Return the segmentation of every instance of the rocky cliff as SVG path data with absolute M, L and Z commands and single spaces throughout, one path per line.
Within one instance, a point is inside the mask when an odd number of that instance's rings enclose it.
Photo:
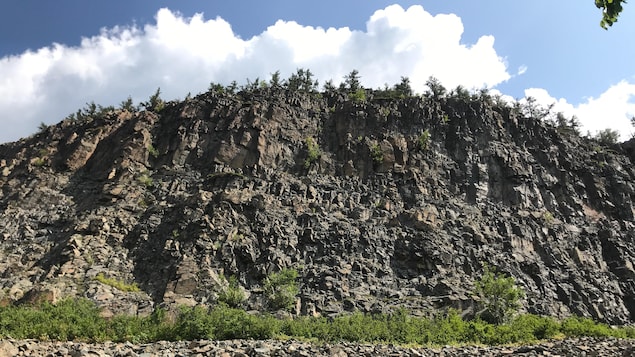
M 328 315 L 349 311 L 386 311 L 402 305 L 416 314 L 429 314 L 449 306 L 470 311 L 474 281 L 481 276 L 486 263 L 511 276 L 527 291 L 524 307 L 529 312 L 563 317 L 575 313 L 616 324 L 631 323 L 635 317 L 634 155 L 628 143 L 607 147 L 523 114 L 518 109 L 484 96 L 419 96 L 396 99 L 379 98 L 369 90 L 365 99 L 351 100 L 341 91 L 318 93 L 263 88 L 234 94 L 213 91 L 179 102 L 169 102 L 159 111 L 109 111 L 77 120 L 66 120 L 20 142 L 0 145 L 0 296 L 6 304 L 71 296 L 85 296 L 104 308 L 104 313 L 147 313 L 157 306 L 215 304 L 228 276 L 235 276 L 247 293 L 246 309 L 263 309 L 262 278 L 287 266 L 298 270 L 300 287 L 295 313 Z M 126 292 L 94 279 L 99 275 L 127 284 L 136 283 L 141 291 Z

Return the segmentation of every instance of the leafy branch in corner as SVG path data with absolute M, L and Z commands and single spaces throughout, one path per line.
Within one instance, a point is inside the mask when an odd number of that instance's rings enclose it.
M 603 16 L 600 25 L 602 28 L 606 29 L 611 26 L 617 21 L 619 16 L 623 9 L 622 4 L 628 2 L 625 0 L 595 0 L 595 4 L 597 8 L 602 9 L 602 14 Z

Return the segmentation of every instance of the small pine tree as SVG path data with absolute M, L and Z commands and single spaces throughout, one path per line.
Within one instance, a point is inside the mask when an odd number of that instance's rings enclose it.
M 43 122 L 41 122 L 38 127 L 39 132 L 44 132 L 47 128 L 48 130 L 48 125 Z
M 153 112 L 159 113 L 164 108 L 165 104 L 165 102 L 160 98 L 161 91 L 159 86 L 154 94 L 150 97 L 148 101 L 144 103 L 142 103 L 142 106 L 146 108 L 146 110 L 155 111 Z
M 410 79 L 407 77 L 402 76 L 401 78 L 401 82 L 400 83 L 395 85 L 394 87 L 394 91 L 396 91 L 399 96 L 404 97 L 409 97 L 413 95 L 413 91 L 410 83 Z M 387 91 L 387 87 L 385 90 Z
M 215 94 L 223 94 L 225 90 L 225 88 L 222 84 L 214 82 L 211 82 L 209 86 L 208 91 L 209 91 Z
M 285 85 L 289 90 L 296 91 L 298 90 L 306 92 L 312 92 L 316 90 L 319 82 L 313 80 L 313 73 L 308 69 L 300 68 L 296 70 L 296 73 L 292 74 L 289 78 L 285 83 Z
M 460 99 L 465 101 L 469 101 L 471 97 L 468 89 L 461 85 L 458 85 L 451 93 L 452 96 L 455 96 Z
M 255 77 L 257 78 L 253 81 L 248 78 L 246 80 L 246 84 L 242 85 L 240 89 L 242 91 L 248 92 L 252 92 L 256 91 L 259 87 L 261 82 L 259 77 Z
M 121 102 L 120 105 L 120 109 L 125 110 L 130 112 L 134 111 L 134 105 L 131 96 L 128 96 L 126 100 Z
M 271 87 L 276 88 L 281 86 L 280 73 L 280 71 L 278 70 L 271 74 L 270 85 Z
M 94 117 L 95 117 L 98 111 L 101 110 L 101 106 L 99 106 L 93 101 L 89 102 L 91 103 L 86 103 L 85 107 L 83 110 L 85 116 Z
M 426 90 L 426 95 L 428 96 L 436 99 L 441 98 L 445 95 L 447 91 L 446 89 L 436 77 L 430 76 L 426 82 L 425 84 L 428 88 L 427 92 Z
M 332 92 L 336 90 L 337 89 L 333 83 L 333 81 L 331 80 L 329 80 L 325 82 L 323 86 L 323 90 L 326 92 Z
M 232 94 L 234 94 L 238 88 L 238 84 L 237 81 L 234 80 L 226 87 L 227 93 Z
M 361 87 L 359 72 L 358 71 L 354 69 L 349 74 L 344 77 L 344 88 L 353 93 L 358 91 Z

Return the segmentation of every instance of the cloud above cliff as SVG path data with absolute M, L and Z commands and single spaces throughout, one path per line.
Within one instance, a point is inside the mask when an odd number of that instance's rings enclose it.
M 468 88 L 494 87 L 528 70 L 523 65 L 513 76 L 509 73 L 504 56 L 496 52 L 494 36 L 485 34 L 472 43 L 464 43 L 462 37 L 464 30 L 461 18 L 451 14 L 432 15 L 419 5 L 405 9 L 397 4 L 377 11 L 368 19 L 365 30 L 359 31 L 346 28 L 324 28 L 307 26 L 291 21 L 278 21 L 251 38 L 243 39 L 234 32 L 230 24 L 222 18 L 206 19 L 201 13 L 189 18 L 165 8 L 157 12 L 154 23 L 141 26 L 121 26 L 102 29 L 98 35 L 84 38 L 79 46 L 57 44 L 0 59 L 0 143 L 33 134 L 41 121 L 52 125 L 91 101 L 104 105 L 116 105 L 129 96 L 137 103 L 145 100 L 160 86 L 163 99 L 175 99 L 205 91 L 211 81 L 227 84 L 236 79 L 240 83 L 257 78 L 266 79 L 278 69 L 285 79 L 298 68 L 309 68 L 321 82 L 331 79 L 337 84 L 353 69 L 359 70 L 364 87 L 377 87 L 397 83 L 401 76 L 408 76 L 416 91 L 422 92 L 428 76 L 435 76 L 449 89 L 461 84 Z M 624 99 L 612 96 L 610 100 L 589 100 L 589 105 L 576 107 L 578 112 L 598 110 L 613 100 L 622 100 L 615 108 L 624 108 Z
M 553 104 L 553 113 L 562 112 L 566 117 L 576 116 L 582 125 L 583 135 L 588 131 L 593 135 L 599 131 L 608 128 L 619 131 L 621 135 L 621 140 L 626 140 L 630 139 L 634 132 L 630 119 L 635 116 L 635 85 L 626 81 L 622 81 L 609 88 L 596 98 L 590 97 L 580 104 L 574 105 L 570 103 L 565 99 L 552 97 L 547 90 L 539 88 L 532 88 L 525 90 L 525 96 L 535 98 L 538 103 L 546 107 Z
M 188 19 L 167 9 L 160 9 L 156 15 L 156 23 L 143 26 L 126 26 L 103 29 L 99 35 L 83 39 L 79 46 L 73 47 L 58 44 L 0 59 L 0 100 L 1 124 L 0 141 L 13 140 L 33 133 L 40 122 L 54 123 L 92 101 L 105 105 L 116 105 L 130 95 L 137 102 L 145 99 L 160 86 L 165 99 L 182 98 L 189 92 L 195 94 L 206 90 L 211 81 L 227 84 L 233 80 L 243 83 L 248 79 L 268 79 L 271 73 L 279 69 L 285 78 L 298 68 L 310 68 L 322 82 L 332 78 L 336 84 L 353 69 L 359 69 L 364 86 L 377 87 L 398 82 L 402 75 L 409 76 L 415 88 L 422 91 L 426 79 L 433 74 L 449 87 L 461 84 L 467 87 L 492 87 L 510 78 L 505 62 L 494 50 L 494 37 L 484 35 L 474 44 L 461 44 L 463 29 L 461 19 L 454 15 L 431 15 L 418 5 L 407 9 L 394 5 L 375 12 L 369 20 L 365 31 L 353 31 L 346 27 L 323 29 L 280 20 L 252 38 L 242 39 L 233 32 L 230 24 L 221 18 L 207 19 L 200 13 Z

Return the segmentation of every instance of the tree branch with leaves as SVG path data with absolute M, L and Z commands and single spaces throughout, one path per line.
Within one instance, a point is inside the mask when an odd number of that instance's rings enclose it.
M 595 0 L 595 4 L 597 8 L 602 9 L 603 16 L 600 25 L 602 28 L 607 29 L 607 26 L 611 26 L 617 21 L 619 16 L 623 9 L 622 5 L 626 3 L 626 0 Z

